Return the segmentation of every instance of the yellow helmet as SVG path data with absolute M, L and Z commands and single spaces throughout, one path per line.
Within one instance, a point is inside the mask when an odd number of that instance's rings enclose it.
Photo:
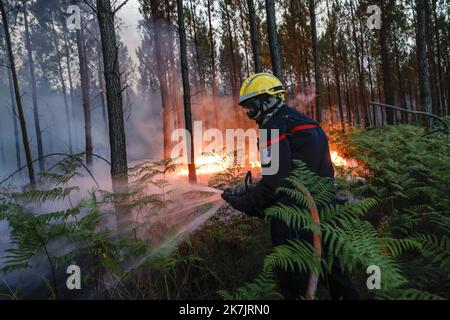
M 274 96 L 281 94 L 282 102 L 285 98 L 284 96 L 287 92 L 281 81 L 276 77 L 269 73 L 262 72 L 252 75 L 245 80 L 241 87 L 240 91 L 239 104 L 242 104 L 243 102 L 260 95 L 264 94 L 268 94 Z

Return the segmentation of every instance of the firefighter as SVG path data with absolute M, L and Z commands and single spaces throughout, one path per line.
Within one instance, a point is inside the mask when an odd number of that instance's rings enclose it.
M 280 80 L 270 73 L 258 73 L 249 77 L 243 84 L 240 91 L 239 105 L 245 109 L 248 117 L 256 122 L 260 129 L 266 129 L 270 138 L 271 129 L 279 129 L 279 136 L 272 141 L 267 141 L 266 146 L 270 147 L 274 143 L 279 143 L 279 165 L 277 173 L 273 175 L 263 175 L 261 180 L 246 191 L 245 188 L 226 189 L 221 196 L 234 208 L 251 216 L 264 217 L 264 210 L 278 202 L 289 205 L 289 200 L 285 198 L 279 198 L 274 191 L 283 184 L 285 179 L 291 171 L 292 160 L 297 159 L 303 161 L 311 171 L 322 177 L 335 178 L 326 135 L 317 122 L 285 104 L 285 96 L 287 91 Z M 286 299 L 297 299 L 301 296 L 305 297 L 308 284 L 309 275 L 299 270 L 289 271 L 278 269 L 276 271 L 281 292 Z M 328 289 L 333 299 L 357 299 L 358 295 L 349 279 L 340 268 L 339 262 L 335 257 L 332 271 L 325 278 L 321 280 Z M 297 239 L 305 240 L 312 244 L 313 233 L 303 230 L 296 230 L 289 228 L 283 221 L 276 219 L 271 219 L 271 236 L 273 246 L 285 244 L 290 240 Z

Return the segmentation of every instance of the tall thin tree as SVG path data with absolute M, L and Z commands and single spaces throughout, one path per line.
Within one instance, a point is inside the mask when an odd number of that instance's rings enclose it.
M 273 0 L 265 0 L 266 7 L 267 21 L 268 35 L 270 52 L 272 64 L 273 73 L 276 77 L 281 78 L 282 76 L 281 60 L 280 51 L 278 40 L 276 19 L 275 12 L 275 5 Z
M 21 168 L 20 140 L 19 142 L 19 139 L 18 126 L 17 119 L 16 106 L 14 93 L 14 89 L 13 80 L 11 74 L 11 72 L 8 68 L 7 72 L 10 98 L 11 108 L 12 119 L 14 132 L 15 150 L 16 156 L 16 164 L 17 168 Z M 5 37 L 3 37 L 4 41 L 4 46 L 6 52 L 7 45 L 6 42 Z
M 195 163 L 195 158 L 193 134 L 192 125 L 192 119 L 190 97 L 190 89 L 187 54 L 187 48 L 186 33 L 184 19 L 184 13 L 183 0 L 177 0 L 178 21 L 178 25 L 180 45 L 180 54 L 181 68 L 183 87 L 183 97 L 184 109 L 185 127 L 189 134 L 189 141 L 185 141 L 188 145 L 188 149 L 189 165 L 188 163 L 189 181 L 191 183 L 196 183 L 197 181 Z
M 391 57 L 389 45 L 392 17 L 392 12 L 395 6 L 395 0 L 388 0 L 386 1 L 382 1 L 382 23 L 381 28 L 379 32 L 379 36 L 381 55 L 384 99 L 385 103 L 390 105 L 394 105 L 394 95 L 392 82 Z M 390 109 L 386 109 L 387 124 L 394 124 L 394 112 Z
M 56 32 L 53 17 L 53 13 L 51 16 L 51 25 L 52 39 L 54 43 L 56 50 L 56 54 L 58 70 L 59 79 L 61 84 L 63 97 L 66 116 L 67 129 L 68 133 L 69 151 L 70 155 L 73 153 L 72 140 L 72 134 L 70 114 L 67 96 L 67 90 L 63 72 L 62 61 L 62 57 L 59 49 L 57 33 Z
M 12 45 L 7 17 L 7 12 L 4 5 L 4 0 L 0 0 L 0 12 L 2 17 L 4 30 L 7 49 L 11 73 L 13 80 L 14 90 L 16 101 L 17 110 L 22 133 L 22 139 L 24 148 L 30 183 L 34 187 L 36 183 L 35 176 L 31 154 L 29 143 L 27 130 L 21 97 L 15 62 L 14 56 L 13 54 Z
M 211 67 L 210 65 L 211 73 L 211 84 L 213 103 L 214 114 L 215 120 L 216 128 L 219 128 L 220 126 L 219 112 L 217 104 L 217 94 L 216 71 L 216 56 L 215 47 L 216 49 L 214 38 L 214 30 L 212 20 L 213 5 L 212 0 L 207 0 L 207 10 L 208 18 L 209 34 L 209 38 L 211 50 Z
M 261 72 L 262 68 L 261 69 L 260 54 L 260 48 L 259 41 L 257 24 L 256 17 L 256 13 L 255 9 L 254 2 L 253 0 L 247 0 L 247 4 L 249 12 L 250 25 L 250 29 L 251 43 L 254 66 L 255 73 Z
M 110 0 L 97 0 L 97 15 L 101 38 L 103 56 L 106 93 L 108 112 L 110 151 L 111 167 L 111 173 L 114 191 L 120 191 L 126 189 L 128 181 L 128 172 L 126 145 L 125 131 L 124 127 L 123 108 L 122 87 L 120 75 L 118 55 L 118 48 L 116 38 L 114 20 L 115 22 L 115 15 L 120 6 L 113 10 Z
M 42 135 L 40 121 L 39 108 L 37 94 L 37 84 L 36 79 L 35 70 L 32 47 L 30 37 L 29 22 L 27 6 L 27 0 L 22 0 L 22 8 L 24 19 L 25 41 L 25 45 L 27 53 L 28 63 L 30 78 L 30 85 L 32 97 L 33 111 L 37 145 L 39 162 L 39 169 L 43 171 L 45 170 L 44 165 L 44 155 L 43 148 Z
M 417 20 L 418 35 L 417 36 L 417 43 L 420 75 L 420 81 L 419 85 L 421 94 L 421 98 L 423 106 L 423 111 L 431 113 L 432 109 L 431 104 L 431 95 L 430 84 L 429 67 L 427 58 L 426 19 L 426 0 L 416 0 Z M 430 117 L 426 125 L 431 128 L 432 120 Z
M 93 150 L 92 133 L 91 105 L 90 94 L 90 87 L 89 72 L 87 60 L 85 42 L 83 28 L 83 21 L 81 21 L 82 25 L 81 28 L 76 30 L 76 39 L 78 55 L 81 87 L 83 109 L 85 130 L 85 143 L 86 163 L 90 166 L 92 163 L 92 154 Z
M 316 106 L 315 110 L 316 116 L 316 120 L 320 123 L 322 118 L 321 113 L 320 99 L 321 93 L 321 85 L 320 62 L 318 48 L 317 32 L 316 19 L 316 0 L 309 0 L 309 6 L 310 22 L 312 43 L 313 55 L 315 74 L 315 84 Z

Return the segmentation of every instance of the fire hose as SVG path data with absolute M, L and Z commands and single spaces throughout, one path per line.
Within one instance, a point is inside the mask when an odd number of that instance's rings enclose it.
M 319 229 L 318 233 L 313 231 L 313 248 L 320 258 L 322 255 L 322 248 L 320 232 L 320 219 L 319 214 L 316 203 L 314 199 L 309 191 L 305 191 L 305 195 L 311 208 L 308 209 L 311 215 L 313 221 Z M 306 300 L 314 300 L 316 294 L 318 283 L 319 276 L 317 272 L 312 272 L 309 277 L 306 295 Z M 252 176 L 251 171 L 248 171 L 245 177 L 244 182 L 246 192 L 250 192 L 250 187 L 252 183 Z

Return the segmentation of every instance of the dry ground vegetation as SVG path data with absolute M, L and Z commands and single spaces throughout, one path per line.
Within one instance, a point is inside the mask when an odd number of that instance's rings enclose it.
M 335 207 L 325 207 L 320 214 L 322 239 L 350 274 L 362 298 L 369 299 L 448 299 L 450 290 L 450 217 L 450 139 L 442 133 L 427 134 L 420 126 L 398 125 L 362 130 L 357 128 L 329 133 L 331 141 L 346 158 L 357 159 L 358 168 L 339 169 L 335 182 L 320 178 L 310 172 L 299 162 L 289 180 L 291 188 L 278 190 L 293 199 L 296 204 L 290 207 L 277 205 L 265 211 L 266 220 L 247 217 L 225 206 L 199 230 L 173 250 L 161 250 L 132 270 L 125 269 L 126 262 L 148 255 L 160 242 L 174 234 L 176 226 L 172 229 L 160 224 L 130 224 L 120 232 L 108 228 L 103 222 L 106 215 L 126 214 L 129 210 L 148 216 L 163 214 L 165 208 L 170 207 L 170 188 L 166 176 L 176 168 L 170 161 L 144 163 L 131 169 L 129 174 L 135 177 L 127 193 L 112 194 L 98 188 L 92 189 L 86 198 L 76 203 L 70 201 L 71 194 L 78 191 L 78 187 L 71 184 L 72 178 L 81 174 L 82 156 L 68 158 L 58 164 L 53 171 L 42 174 L 39 189 L 17 192 L 3 189 L 1 195 L 0 218 L 8 222 L 14 247 L 6 252 L 2 268 L 4 273 L 27 268 L 40 261 L 48 264 L 50 272 L 43 278 L 40 294 L 48 298 L 78 298 L 80 294 L 65 290 L 65 274 L 63 268 L 73 260 L 81 261 L 88 274 L 83 280 L 83 297 L 114 299 L 251 299 L 281 298 L 273 272 L 274 267 L 289 268 L 295 265 L 308 272 L 326 273 L 332 259 L 317 256 L 309 244 L 297 241 L 271 249 L 268 220 L 275 217 L 290 225 L 320 232 L 305 209 L 311 204 L 304 195 L 309 191 L 317 204 L 326 204 L 335 191 L 343 202 Z M 209 185 L 223 188 L 243 182 L 244 170 L 235 164 L 226 171 L 212 178 Z M 24 202 L 44 203 L 67 199 L 68 209 L 35 215 Z M 373 264 L 381 266 L 382 289 L 369 291 L 366 286 L 366 267 Z M 27 297 L 27 292 L 10 287 L 1 289 L 3 296 L 11 299 Z M 75 245 L 62 253 L 50 249 L 70 242 Z M 328 299 L 325 288 L 319 287 L 317 299 Z M 160 191 L 150 194 L 145 191 L 150 183 Z M 196 209 L 200 214 L 210 208 L 206 205 Z M 198 192 L 189 196 L 206 197 L 206 193 Z

